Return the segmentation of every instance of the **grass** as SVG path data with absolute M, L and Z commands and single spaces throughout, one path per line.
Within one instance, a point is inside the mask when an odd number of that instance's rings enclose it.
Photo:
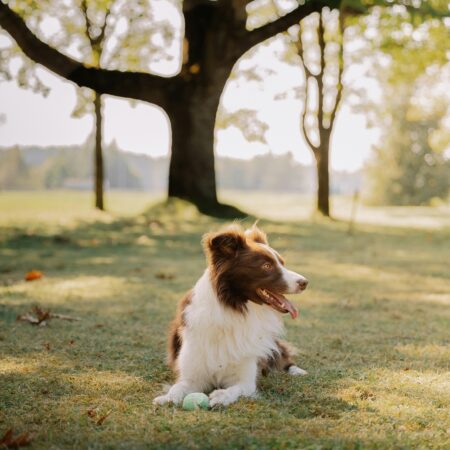
M 269 234 L 272 245 L 283 253 L 290 267 L 311 279 L 307 292 L 294 300 L 301 312 L 297 321 L 286 318 L 287 339 L 298 347 L 298 363 L 310 373 L 302 379 L 277 373 L 261 380 L 258 400 L 242 400 L 223 410 L 189 413 L 175 407 L 153 408 L 152 398 L 174 379 L 164 363 L 166 328 L 174 312 L 177 299 L 195 282 L 205 266 L 199 242 L 202 234 L 220 223 L 197 213 L 193 208 L 177 203 L 169 211 L 158 207 L 144 211 L 154 199 L 145 194 L 110 194 L 107 203 L 113 212 L 100 214 L 90 210 L 90 197 L 83 193 L 1 193 L 0 202 L 0 437 L 8 428 L 33 434 L 32 449 L 86 448 L 185 448 L 324 449 L 449 448 L 449 325 L 450 281 L 448 275 L 448 209 L 403 208 L 370 210 L 360 207 L 354 233 L 349 235 L 346 221 L 309 220 L 261 220 L 261 225 Z M 289 196 L 224 193 L 224 197 L 257 214 L 287 219 L 303 217 L 308 200 Z M 82 318 L 78 323 L 52 319 L 45 328 L 16 321 L 16 316 L 30 310 L 33 305 Z M 23 281 L 24 274 L 33 268 L 45 272 L 45 278 L 32 282 Z M 341 218 L 349 204 L 339 198 Z M 101 426 L 95 422 L 110 412 Z M 410 217 L 422 217 L 410 224 Z

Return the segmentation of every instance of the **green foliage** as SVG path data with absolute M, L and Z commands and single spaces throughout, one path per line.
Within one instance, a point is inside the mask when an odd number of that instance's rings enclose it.
M 162 60 L 171 61 L 174 57 L 174 42 L 179 36 L 174 33 L 172 24 L 165 17 L 161 18 L 154 13 L 155 2 L 144 0 L 123 1 L 115 0 L 48 0 L 42 1 L 20 0 L 9 0 L 8 5 L 25 18 L 29 27 L 39 38 L 55 48 L 89 65 L 121 70 L 149 71 L 155 63 Z M 13 40 L 0 29 L 0 80 L 16 80 L 20 87 L 31 89 L 44 95 L 48 94 L 48 88 L 42 80 L 37 65 L 24 56 Z M 93 111 L 93 94 L 89 89 L 79 88 L 78 99 L 73 115 L 78 118 Z
M 254 110 L 244 108 L 234 112 L 230 112 L 222 108 L 217 112 L 216 123 L 216 129 L 225 129 L 231 126 L 238 128 L 242 133 L 246 140 L 250 142 L 257 142 L 266 143 L 265 134 L 269 126 L 258 118 L 258 112 Z
M 92 141 L 90 140 L 81 146 L 39 148 L 41 147 L 26 147 L 0 150 L 0 185 L 3 190 L 26 189 L 86 189 L 92 186 L 92 169 L 93 159 L 91 155 Z M 268 153 L 249 160 L 219 157 L 216 162 L 217 184 L 220 189 L 259 190 L 278 192 L 309 193 L 315 188 L 314 168 L 296 162 L 291 154 L 275 155 Z M 117 189 L 128 189 L 161 192 L 167 188 L 168 157 L 152 158 L 148 156 L 120 151 L 114 142 L 105 147 L 106 167 L 105 181 L 107 187 Z M 333 193 L 348 194 L 361 188 L 361 173 L 334 172 L 331 189 Z M 14 152 L 16 164 L 11 165 L 9 161 Z
M 438 132 L 450 134 L 450 130 L 442 130 L 442 122 L 448 110 L 442 109 L 431 111 L 426 114 L 421 111 L 414 111 L 410 90 L 406 88 L 401 92 L 398 87 L 389 104 L 389 108 L 385 110 L 385 115 L 389 115 L 391 126 L 385 129 L 381 141 L 381 145 L 375 149 L 375 153 L 367 169 L 369 188 L 368 201 L 373 204 L 402 205 L 426 205 L 436 198 L 446 199 L 449 193 L 450 185 L 450 161 L 445 157 L 442 145 L 445 141 L 433 140 L 433 135 Z
M 437 1 L 432 6 L 436 14 L 432 14 L 426 4 L 421 11 L 399 6 L 395 8 L 375 8 L 370 15 L 360 20 L 358 24 L 360 35 L 366 39 L 366 45 L 358 56 L 364 56 L 371 69 L 370 73 L 379 83 L 382 95 L 377 99 L 370 99 L 363 94 L 360 110 L 366 113 L 370 125 L 380 127 L 381 139 L 367 168 L 368 182 L 366 197 L 371 204 L 414 205 L 427 204 L 435 198 L 447 199 L 450 185 L 450 163 L 446 152 L 450 131 L 446 118 L 450 112 L 450 98 L 446 85 L 450 75 L 448 61 L 449 23 L 441 19 L 437 12 L 440 5 Z
M 14 148 L 0 151 L 0 189 L 8 190 L 21 189 L 48 189 L 69 188 L 86 189 L 92 187 L 93 161 L 91 149 L 92 145 L 91 140 L 81 147 L 70 147 L 42 149 L 37 147 L 26 149 Z M 120 151 L 114 143 L 105 148 L 106 161 L 105 166 L 105 181 L 110 188 L 134 189 L 141 189 L 145 178 L 138 171 L 138 164 L 127 154 Z M 159 168 L 156 161 L 155 171 Z
M 19 189 L 30 188 L 31 184 L 29 178 L 29 171 L 22 159 L 19 148 L 16 147 L 4 152 L 1 159 L 0 170 L 0 191 L 6 188 L 11 189 Z

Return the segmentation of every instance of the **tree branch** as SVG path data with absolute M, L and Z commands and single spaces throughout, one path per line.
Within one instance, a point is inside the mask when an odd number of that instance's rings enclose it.
M 314 12 L 320 12 L 322 8 L 320 1 L 316 0 L 307 0 L 304 5 L 299 5 L 296 9 L 274 21 L 256 29 L 245 33 L 240 42 L 240 49 L 244 52 L 248 50 L 257 44 L 281 32 L 285 31 L 290 27 L 297 24 L 305 17 Z
M 58 75 L 81 86 L 90 88 L 100 93 L 142 100 L 164 107 L 166 99 L 166 91 L 184 81 L 179 77 L 167 78 L 139 72 L 124 72 L 116 70 L 106 70 L 89 67 L 61 53 L 36 37 L 28 28 L 22 18 L 5 4 L 0 1 L 0 26 L 10 34 L 25 54 L 35 62 L 44 66 Z
M 301 118 L 301 124 L 304 137 L 308 145 L 314 154 L 316 155 L 318 151 L 318 146 L 314 145 L 309 137 L 306 125 L 306 119 L 308 111 L 309 85 L 309 80 L 314 78 L 314 76 L 309 69 L 307 65 L 304 57 L 304 53 L 302 39 L 302 28 L 300 23 L 298 35 L 297 44 L 298 54 L 300 58 L 302 66 L 304 70 L 304 81 L 305 85 L 304 92 L 304 106 Z
M 330 116 L 330 120 L 328 128 L 330 130 L 332 130 L 336 116 L 337 110 L 341 101 L 343 88 L 342 79 L 344 67 L 344 19 L 344 11 L 341 10 L 339 13 L 339 28 L 340 38 L 338 60 L 338 78 L 336 86 L 337 92 L 334 105 L 331 112 Z
M 319 61 L 320 67 L 319 72 L 316 78 L 318 91 L 318 118 L 319 132 L 320 136 L 324 128 L 324 85 L 325 61 L 325 51 L 326 47 L 325 36 L 325 29 L 324 20 L 322 11 L 319 16 L 318 33 L 319 53 L 320 57 Z
M 302 114 L 302 122 L 301 122 L 303 134 L 306 141 L 308 145 L 314 154 L 316 155 L 318 151 L 318 146 L 314 145 L 310 138 L 309 137 L 306 125 L 306 120 L 308 109 L 309 86 L 309 82 L 310 78 L 306 76 L 305 77 L 305 88 L 304 93 L 305 91 L 304 102 L 304 106 Z

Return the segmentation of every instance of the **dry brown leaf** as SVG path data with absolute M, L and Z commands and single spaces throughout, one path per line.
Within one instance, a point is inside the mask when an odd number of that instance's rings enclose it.
M 53 318 L 62 320 L 73 321 L 77 321 L 81 320 L 80 318 L 59 314 L 52 314 L 49 310 L 45 311 L 38 306 L 34 306 L 32 309 L 34 315 L 30 313 L 26 313 L 17 317 L 17 321 L 25 321 L 35 325 L 46 326 L 48 320 Z
M 49 310 L 45 311 L 43 310 L 38 306 L 34 306 L 32 309 L 35 314 L 36 315 L 39 322 L 40 323 L 46 320 L 46 319 L 50 318 L 50 312 Z
M 43 272 L 35 270 L 29 271 L 31 272 L 26 273 L 25 278 L 26 281 L 33 281 L 41 278 L 44 276 Z
M 39 324 L 39 320 L 35 317 L 29 313 L 28 313 L 21 315 L 17 316 L 17 319 L 15 320 L 21 321 L 25 321 L 35 325 L 37 325 Z
M 97 414 L 96 409 L 96 407 L 93 407 L 87 410 L 87 415 L 91 418 L 95 418 Z
M 155 274 L 155 277 L 162 280 L 171 280 L 175 278 L 175 276 L 173 273 L 165 272 L 159 272 Z
M 14 449 L 22 447 L 29 445 L 31 441 L 31 437 L 29 433 L 24 433 L 17 435 L 19 436 L 14 437 L 13 428 L 7 430 L 4 436 L 0 440 L 0 448 Z
M 106 419 L 112 412 L 112 410 L 111 410 L 106 413 L 106 414 L 102 416 L 97 420 L 96 425 L 101 426 Z

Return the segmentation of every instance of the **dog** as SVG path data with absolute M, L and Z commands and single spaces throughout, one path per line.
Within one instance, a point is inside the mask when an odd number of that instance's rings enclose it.
M 203 245 L 208 261 L 207 269 L 191 290 L 180 300 L 176 316 L 170 327 L 168 351 L 168 362 L 177 375 L 177 381 L 166 394 L 156 397 L 152 403 L 159 405 L 169 403 L 180 404 L 187 394 L 195 392 L 209 393 L 210 406 L 229 405 L 241 397 L 251 397 L 256 395 L 258 376 L 274 369 L 284 370 L 292 375 L 305 375 L 306 371 L 296 366 L 292 360 L 292 353 L 287 344 L 280 340 L 283 330 L 282 314 L 289 313 L 294 320 L 299 312 L 283 294 L 292 294 L 304 291 L 309 283 L 305 277 L 287 269 L 281 255 L 269 246 L 266 234 L 255 225 L 246 231 L 238 225 L 232 225 L 220 232 L 206 234 L 203 238 Z

